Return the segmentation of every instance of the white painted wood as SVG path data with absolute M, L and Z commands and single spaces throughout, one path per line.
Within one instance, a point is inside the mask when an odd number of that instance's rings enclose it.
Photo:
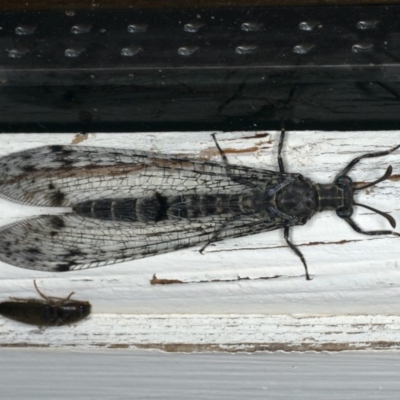
M 333 351 L 374 349 L 379 350 L 400 350 L 399 338 L 400 316 L 316 316 L 298 315 L 294 316 L 284 315 L 200 315 L 196 314 L 184 315 L 171 314 L 154 315 L 106 314 L 94 314 L 86 321 L 76 325 L 41 329 L 4 319 L 0 319 L 0 346 L 21 347 L 75 348 L 90 349 L 116 348 L 125 349 L 158 349 L 168 352 L 202 352 L 219 351 L 223 352 L 290 351 Z
M 287 247 L 280 231 L 220 242 L 208 247 L 203 256 L 194 248 L 141 260 L 89 270 L 57 274 L 26 270 L 0 263 L 0 300 L 6 300 L 10 296 L 31 298 L 34 294 L 32 280 L 37 279 L 40 288 L 49 295 L 62 296 L 74 289 L 77 298 L 92 301 L 94 314 L 120 314 L 148 316 L 150 326 L 152 315 L 247 315 L 348 315 L 399 315 L 400 275 L 399 238 L 389 236 L 371 237 L 357 234 L 333 213 L 325 212 L 317 216 L 306 225 L 293 230 L 292 239 L 304 253 L 314 280 L 305 282 L 303 268 L 299 260 Z M 323 183 L 331 182 L 337 173 L 353 158 L 364 153 L 388 148 L 400 143 L 400 132 L 289 132 L 285 146 L 284 157 L 288 171 L 301 173 L 316 181 Z M 76 135 L 0 135 L 0 155 L 46 144 L 70 144 L 121 147 L 135 148 L 189 156 L 218 161 L 219 157 L 208 132 L 189 133 L 120 134 L 92 134 L 85 140 Z M 371 181 L 381 176 L 390 163 L 394 168 L 393 178 L 357 195 L 357 201 L 389 212 L 400 222 L 400 151 L 389 156 L 362 161 L 351 174 L 355 181 Z M 261 168 L 277 170 L 276 154 L 279 132 L 236 132 L 218 134 L 219 144 L 226 150 L 231 162 Z M 23 206 L 0 200 L 0 224 L 4 225 L 31 215 L 48 213 L 49 209 Z M 389 229 L 387 221 L 365 209 L 357 209 L 354 218 L 364 229 Z M 154 274 L 160 279 L 180 280 L 187 284 L 161 285 L 149 285 Z M 8 324 L 2 324 L 0 334 L 6 332 Z M 221 343 L 230 342 L 221 332 Z M 14 332 L 23 332 L 25 328 L 13 327 Z M 159 343 L 163 343 L 163 336 L 159 331 Z
M 261 353 L 249 355 L 245 354 L 161 354 L 157 352 L 129 352 L 123 351 L 89 352 L 55 351 L 18 349 L 0 351 L 0 383 L 2 399 L 15 400 L 125 399 L 202 400 L 284 399 L 301 400 L 335 400 L 340 399 L 391 400 L 396 399 L 400 389 L 399 371 L 400 367 L 399 353 L 360 353 L 349 352 L 337 354 L 305 354 Z

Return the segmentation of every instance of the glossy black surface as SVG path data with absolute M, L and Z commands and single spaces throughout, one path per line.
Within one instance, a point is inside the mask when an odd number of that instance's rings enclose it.
M 0 132 L 93 131 L 126 131 L 231 129 L 278 129 L 284 121 L 286 129 L 384 129 L 397 128 L 398 105 L 400 97 L 399 69 L 400 51 L 400 6 L 274 7 L 249 7 L 189 9 L 149 9 L 9 12 L 1 14 L 0 50 Z

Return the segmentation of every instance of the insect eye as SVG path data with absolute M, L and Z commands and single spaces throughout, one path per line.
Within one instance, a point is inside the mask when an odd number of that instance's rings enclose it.
M 341 218 L 350 218 L 352 216 L 353 212 L 353 208 L 352 207 L 348 209 L 342 208 L 336 210 L 336 214 Z
M 352 182 L 353 183 L 351 178 L 347 176 L 341 176 L 336 179 L 335 184 L 341 187 L 348 186 L 352 186 Z

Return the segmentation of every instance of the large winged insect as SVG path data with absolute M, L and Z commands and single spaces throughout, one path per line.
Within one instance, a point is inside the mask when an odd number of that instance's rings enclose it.
M 353 205 L 364 207 L 384 216 L 394 228 L 396 223 L 390 215 L 354 201 L 354 192 L 374 185 L 388 178 L 393 171 L 390 166 L 382 177 L 372 183 L 364 184 L 353 183 L 347 173 L 362 159 L 385 156 L 398 149 L 400 145 L 389 150 L 365 154 L 352 160 L 336 177 L 332 184 L 318 184 L 297 173 L 286 173 L 281 155 L 285 134 L 282 129 L 278 150 L 279 171 L 274 171 L 231 165 L 213 136 L 222 157 L 222 163 L 204 162 L 149 152 L 123 149 L 52 145 L 12 154 L 0 158 L 0 196 L 15 202 L 37 206 L 70 207 L 70 212 L 57 215 L 42 215 L 0 228 L 0 260 L 23 268 L 60 272 L 101 266 L 146 257 L 199 245 L 202 250 L 211 242 L 274 230 L 282 228 L 287 245 L 300 257 L 305 269 L 306 278 L 310 280 L 304 255 L 289 239 L 290 227 L 304 224 L 318 211 L 333 210 L 357 232 L 370 235 L 400 234 L 389 230 L 364 231 L 352 220 Z

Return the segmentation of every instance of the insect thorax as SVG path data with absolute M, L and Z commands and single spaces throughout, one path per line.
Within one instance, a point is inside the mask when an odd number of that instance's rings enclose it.
M 90 314 L 91 306 L 89 302 L 83 301 L 78 301 L 72 300 L 74 301 L 68 301 L 64 304 L 54 307 L 54 316 L 58 325 L 70 324 L 82 320 Z
M 318 211 L 333 210 L 349 210 L 352 208 L 354 200 L 353 199 L 353 191 L 351 181 L 349 184 L 339 185 L 335 183 L 331 184 L 315 184 L 316 189 L 318 197 Z
M 318 210 L 319 199 L 317 186 L 312 181 L 299 175 L 296 180 L 284 187 L 275 194 L 275 206 L 280 212 L 296 220 L 296 224 L 305 224 Z

